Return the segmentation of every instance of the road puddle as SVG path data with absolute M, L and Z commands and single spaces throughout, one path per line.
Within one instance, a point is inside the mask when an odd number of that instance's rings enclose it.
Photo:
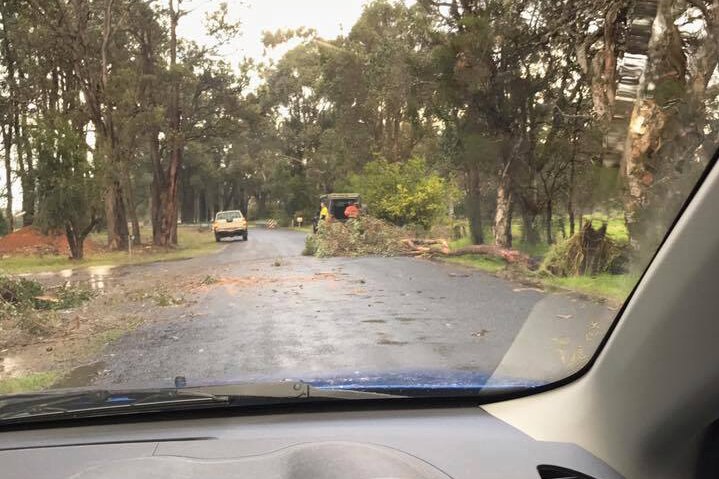
M 53 385 L 53 388 L 78 388 L 92 385 L 97 378 L 105 371 L 106 367 L 104 362 L 100 361 L 95 363 L 78 367 L 74 369 L 59 381 Z
M 62 282 L 69 286 L 75 286 L 86 287 L 90 289 L 98 291 L 106 289 L 110 284 L 112 280 L 112 274 L 116 267 L 111 265 L 103 265 L 101 266 L 91 266 L 82 268 L 66 269 L 55 272 L 46 272 L 22 275 L 20 276 L 29 277 L 33 277 L 48 282 Z

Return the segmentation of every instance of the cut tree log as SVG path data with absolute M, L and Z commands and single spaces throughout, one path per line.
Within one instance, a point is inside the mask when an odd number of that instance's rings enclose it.
M 532 261 L 529 256 L 516 250 L 508 249 L 490 245 L 472 245 L 447 252 L 447 256 L 458 256 L 472 254 L 490 256 L 500 258 L 509 263 L 517 263 L 529 265 Z
M 508 249 L 490 245 L 472 245 L 452 250 L 446 240 L 442 239 L 405 239 L 401 242 L 407 249 L 409 254 L 420 256 L 440 256 L 453 257 L 467 255 L 479 255 L 497 258 L 511 264 L 519 264 L 525 266 L 530 269 L 535 269 L 536 265 L 534 260 L 527 255 L 516 250 Z

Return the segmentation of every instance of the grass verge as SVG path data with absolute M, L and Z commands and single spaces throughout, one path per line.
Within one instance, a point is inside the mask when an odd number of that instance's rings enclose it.
M 105 265 L 121 266 L 119 265 L 141 264 L 162 261 L 188 259 L 207 254 L 217 251 L 223 245 L 216 243 L 212 231 L 199 231 L 196 226 L 178 227 L 178 247 L 163 249 L 142 246 L 134 248 L 132 256 L 125 252 L 97 252 L 87 253 L 85 259 L 81 261 L 73 261 L 64 256 L 36 255 L 23 256 L 23 255 L 14 256 L 0 260 L 0 273 L 11 274 L 59 271 L 63 269 Z M 103 233 L 94 233 L 90 238 L 99 244 L 103 244 L 106 240 Z M 144 227 L 141 233 L 144 241 L 151 237 L 151 230 Z
M 541 279 L 542 283 L 549 286 L 567 289 L 589 295 L 590 296 L 602 298 L 621 303 L 625 301 L 638 281 L 638 276 L 630 274 L 614 275 L 606 274 L 602 274 L 594 277 L 585 276 L 567 277 L 546 277 Z
M 616 303 L 623 303 L 627 298 L 636 284 L 639 278 L 636 274 L 623 274 L 619 275 L 601 274 L 593 277 L 589 276 L 562 277 L 544 276 L 514 268 L 510 270 L 505 262 L 500 259 L 476 255 L 465 255 L 461 256 L 440 258 L 440 260 L 447 263 L 461 265 L 506 278 L 525 281 L 546 287 L 555 288 L 577 292 L 594 298 L 606 300 Z
M 443 260 L 449 263 L 457 264 L 474 268 L 491 273 L 497 273 L 506 269 L 506 263 L 499 259 L 486 257 L 479 255 L 463 255 L 465 256 L 449 257 Z
M 32 392 L 47 389 L 59 379 L 60 375 L 58 372 L 51 371 L 47 372 L 34 373 L 19 377 L 0 380 L 0 394 L 8 394 Z

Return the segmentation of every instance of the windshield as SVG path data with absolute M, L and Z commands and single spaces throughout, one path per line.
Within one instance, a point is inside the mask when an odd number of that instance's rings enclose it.
M 78 408 L 58 397 L 76 390 L 105 392 L 78 396 L 89 405 L 116 400 L 112 392 L 292 382 L 321 389 L 363 390 L 383 397 L 473 394 L 528 390 L 566 378 L 587 365 L 715 153 L 719 131 L 719 31 L 715 1 L 589 2 L 546 0 L 244 0 L 137 0 L 4 1 L 0 4 L 0 419 L 11 395 L 52 391 L 57 413 Z M 145 408 L 174 408 L 178 402 L 176 393 L 135 395 Z M 17 396 L 12 410 L 31 416 L 42 399 Z M 182 396 L 183 404 L 226 405 L 226 400 L 200 394 Z
M 237 211 L 233 211 L 229 212 L 222 212 L 217 214 L 216 219 L 218 221 L 227 220 L 242 219 L 243 217 L 241 212 Z

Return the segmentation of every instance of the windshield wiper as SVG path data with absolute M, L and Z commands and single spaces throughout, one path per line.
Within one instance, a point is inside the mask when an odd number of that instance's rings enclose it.
M 281 382 L 277 383 L 259 383 L 198 387 L 143 390 L 106 390 L 56 391 L 0 397 L 0 425 L 31 421 L 42 421 L 73 418 L 83 418 L 138 413 L 219 407 L 230 407 L 253 406 L 323 400 L 373 399 L 403 397 L 395 395 L 340 389 L 313 388 L 309 385 L 301 382 Z

